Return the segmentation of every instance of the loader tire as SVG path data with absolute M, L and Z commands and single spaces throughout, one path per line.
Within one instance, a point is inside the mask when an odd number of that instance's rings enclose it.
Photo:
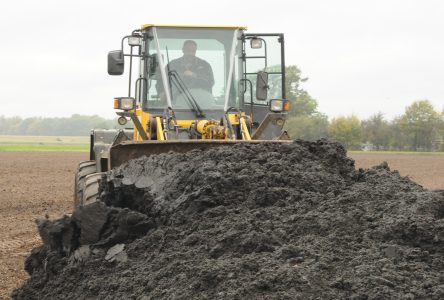
M 99 197 L 99 187 L 102 176 L 106 173 L 104 172 L 98 172 L 100 173 L 95 173 L 88 175 L 85 177 L 83 193 L 82 194 L 82 198 L 80 204 L 81 206 L 85 206 L 92 203 L 98 201 Z
M 94 161 L 84 161 L 79 164 L 77 172 L 75 176 L 74 195 L 74 209 L 78 206 L 79 206 L 83 197 L 83 193 L 85 184 L 86 176 L 97 172 L 96 166 L 96 162 Z

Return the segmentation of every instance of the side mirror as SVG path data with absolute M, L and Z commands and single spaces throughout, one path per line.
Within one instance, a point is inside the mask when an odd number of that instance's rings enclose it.
M 124 59 L 123 52 L 120 50 L 116 50 L 114 51 L 110 51 L 108 54 L 108 74 L 111 75 L 122 75 L 124 72 Z
M 269 89 L 268 82 L 268 73 L 263 71 L 259 71 L 257 75 L 256 86 L 256 99 L 259 100 L 263 101 L 267 100 L 268 92 L 268 87 Z

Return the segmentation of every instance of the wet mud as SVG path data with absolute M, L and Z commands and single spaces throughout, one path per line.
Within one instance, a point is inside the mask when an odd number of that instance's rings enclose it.
M 102 184 L 101 201 L 76 210 L 72 216 L 56 220 L 40 220 L 37 225 L 44 244 L 34 249 L 27 259 L 25 268 L 31 277 L 23 286 L 13 292 L 14 299 L 325 299 L 444 298 L 444 191 L 428 191 L 384 164 L 365 170 L 355 170 L 354 163 L 339 144 L 322 140 L 315 142 L 298 141 L 289 145 L 239 145 L 185 153 L 168 153 L 134 160 L 108 173 Z

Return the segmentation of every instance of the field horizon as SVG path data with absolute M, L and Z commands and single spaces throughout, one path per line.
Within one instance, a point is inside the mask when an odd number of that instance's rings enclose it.
M 89 151 L 89 136 L 45 136 L 23 135 L 0 135 L 0 151 L 16 152 L 37 151 L 74 151 L 85 152 Z M 358 154 L 362 153 L 369 154 L 382 154 L 380 155 L 389 154 L 412 155 L 444 155 L 444 152 L 408 151 L 389 151 L 383 150 L 379 151 L 375 150 L 368 151 L 360 150 L 347 150 L 347 154 Z

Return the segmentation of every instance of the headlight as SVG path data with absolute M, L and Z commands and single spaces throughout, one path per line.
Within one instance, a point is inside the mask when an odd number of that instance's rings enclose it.
M 131 46 L 140 46 L 142 40 L 140 36 L 131 36 L 129 37 L 128 38 L 128 44 Z
M 270 110 L 274 112 L 278 112 L 287 111 L 289 110 L 289 101 L 287 100 L 276 99 L 272 99 L 271 101 L 270 99 Z
M 250 45 L 252 49 L 258 49 L 262 48 L 262 39 L 254 37 L 250 41 Z
M 128 120 L 124 117 L 122 116 L 118 118 L 118 124 L 122 126 L 125 125 L 126 125 L 127 121 Z
M 131 97 L 120 97 L 114 99 L 114 108 L 117 109 L 121 109 L 126 111 L 135 109 L 135 99 Z

